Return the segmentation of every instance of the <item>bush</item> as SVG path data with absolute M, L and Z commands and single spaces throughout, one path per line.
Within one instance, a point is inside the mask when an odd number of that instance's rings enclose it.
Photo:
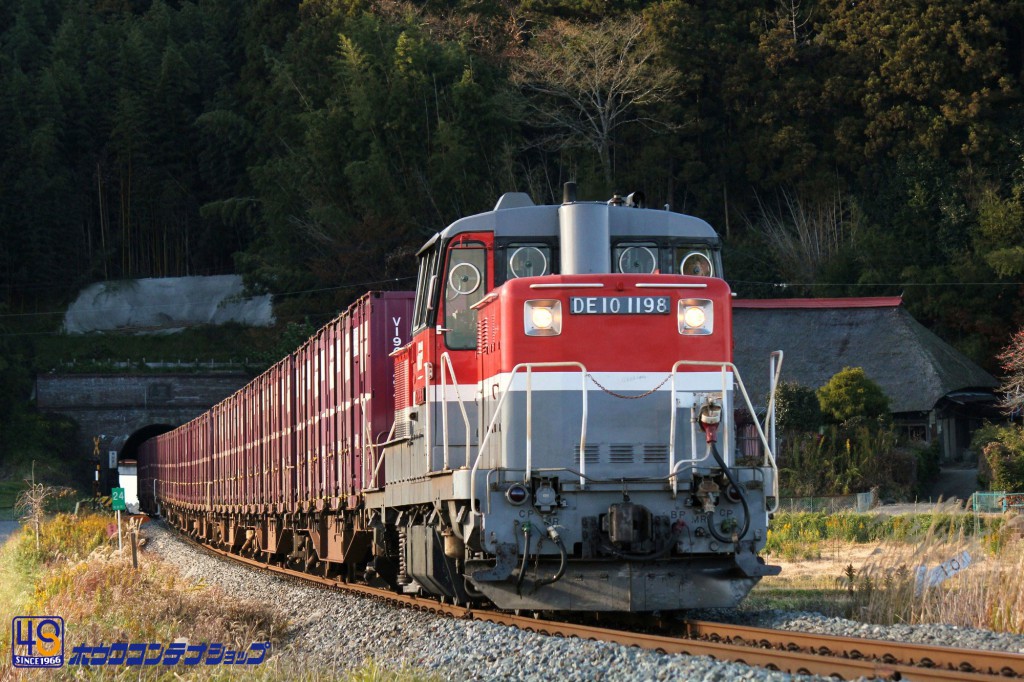
M 1024 491 L 1024 430 L 1018 426 L 988 427 L 982 430 L 990 441 L 982 445 L 981 451 L 991 477 L 989 481 L 990 489 L 1011 492 Z
M 36 565 L 44 565 L 60 560 L 79 560 L 89 555 L 93 550 L 106 542 L 108 526 L 113 522 L 110 516 L 88 515 L 77 517 L 67 514 L 58 514 L 41 525 L 39 549 L 36 549 L 35 535 L 28 529 L 12 540 L 13 551 L 21 558 Z
M 917 497 L 922 498 L 927 497 L 926 491 L 930 485 L 937 480 L 940 474 L 941 446 L 940 440 L 936 439 L 926 446 L 916 446 L 913 450 L 916 462 L 916 489 Z
M 787 554 L 787 546 L 832 541 L 855 543 L 879 542 L 886 540 L 905 542 L 917 542 L 927 537 L 950 538 L 979 534 L 983 537 L 999 531 L 1003 520 L 980 518 L 977 527 L 975 517 L 969 514 L 934 513 L 889 515 L 846 512 L 831 514 L 823 512 L 778 512 L 769 526 L 766 551 L 771 554 Z
M 821 424 L 823 417 L 815 391 L 797 383 L 784 381 L 779 383 L 776 394 L 776 422 L 778 431 L 783 433 L 806 432 L 815 432 Z
M 820 496 L 843 495 L 879 488 L 879 496 L 886 498 L 905 499 L 911 496 L 916 480 L 915 454 L 911 449 L 899 446 L 895 430 L 888 423 L 853 419 L 842 425 L 834 425 L 827 428 L 823 434 L 800 434 L 787 438 L 779 458 L 783 461 L 780 484 L 786 496 Z
M 816 391 L 821 411 L 827 416 L 838 422 L 845 422 L 856 417 L 863 417 L 869 419 L 888 416 L 889 400 L 879 385 L 867 377 L 863 369 L 846 367 L 831 378 L 828 383 Z

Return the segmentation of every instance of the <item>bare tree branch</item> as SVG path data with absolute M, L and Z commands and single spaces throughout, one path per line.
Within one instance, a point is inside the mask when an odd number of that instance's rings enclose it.
M 585 25 L 559 19 L 535 36 L 514 67 L 511 80 L 526 94 L 527 121 L 546 132 L 544 143 L 556 148 L 583 147 L 592 149 L 599 155 L 606 182 L 612 182 L 611 153 L 617 131 L 624 126 L 637 123 L 670 130 L 672 123 L 645 116 L 643 108 L 666 101 L 677 92 L 678 73 L 670 67 L 658 67 L 654 63 L 657 47 L 647 34 L 642 17 L 636 16 L 620 20 L 608 20 L 596 25 Z
M 783 275 L 798 282 L 814 281 L 822 267 L 840 252 L 841 248 L 855 237 L 856 221 L 850 219 L 848 206 L 844 204 L 842 196 L 805 198 L 783 189 L 780 193 L 775 207 L 767 206 L 758 195 L 759 218 L 751 227 L 764 235 Z
M 32 525 L 35 534 L 36 550 L 40 549 L 40 527 L 45 517 L 46 507 L 48 500 L 56 495 L 57 489 L 41 484 L 33 484 L 20 494 L 15 503 L 15 508 L 19 513 L 22 520 Z

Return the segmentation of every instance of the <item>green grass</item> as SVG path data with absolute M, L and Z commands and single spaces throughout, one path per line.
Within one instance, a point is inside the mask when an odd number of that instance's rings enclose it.
M 823 610 L 823 605 L 836 605 L 846 598 L 845 590 L 837 588 L 818 587 L 811 585 L 804 587 L 773 587 L 771 581 L 765 580 L 756 587 L 744 601 L 741 608 L 745 610 L 769 610 L 773 609 L 820 612 L 827 610 L 827 606 Z
M 976 530 L 984 534 L 996 533 L 1002 524 L 1002 518 L 976 517 L 971 514 L 941 512 L 891 515 L 844 512 L 833 514 L 823 512 L 803 513 L 779 512 L 770 524 L 765 552 L 787 558 L 814 558 L 820 544 L 832 541 L 839 542 L 865 543 L 887 541 L 912 542 L 929 535 L 974 535 Z

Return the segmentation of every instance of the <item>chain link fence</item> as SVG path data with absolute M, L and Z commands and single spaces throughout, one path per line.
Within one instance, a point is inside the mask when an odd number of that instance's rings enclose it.
M 971 509 L 976 513 L 1003 513 L 1013 510 L 1024 513 L 1024 492 L 1013 492 L 997 491 L 995 492 L 975 492 L 971 499 Z
M 780 498 L 780 511 L 793 512 L 820 512 L 833 513 L 854 511 L 862 513 L 868 511 L 877 505 L 878 501 L 876 493 L 874 491 L 842 496 Z

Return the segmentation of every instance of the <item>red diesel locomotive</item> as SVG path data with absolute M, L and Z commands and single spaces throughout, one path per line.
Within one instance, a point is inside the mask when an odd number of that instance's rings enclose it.
M 707 223 L 689 216 L 641 207 L 635 196 L 604 202 L 577 202 L 569 184 L 563 204 L 536 206 L 525 193 L 505 194 L 492 211 L 460 219 L 430 239 L 420 251 L 416 292 L 369 292 L 294 352 L 203 416 L 145 443 L 140 450 L 139 482 L 141 505 L 199 540 L 234 553 L 343 580 L 361 580 L 461 603 L 486 600 L 501 608 L 552 611 L 655 611 L 736 605 L 762 576 L 778 573 L 759 557 L 777 498 L 777 471 L 765 431 L 754 422 L 761 446 L 757 457 L 738 457 L 736 411 L 754 412 L 732 359 L 731 292 L 722 275 L 719 237 Z M 772 360 L 774 386 L 781 357 Z

